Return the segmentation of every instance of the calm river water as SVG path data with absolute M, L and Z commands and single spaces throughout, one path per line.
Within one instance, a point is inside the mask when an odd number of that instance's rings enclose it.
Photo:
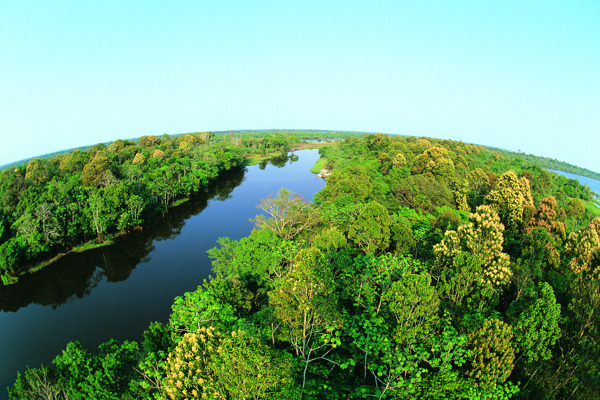
M 297 161 L 289 161 L 282 166 L 256 165 L 226 173 L 209 191 L 207 195 L 198 196 L 191 201 L 170 211 L 164 218 L 158 218 L 142 230 L 122 238 L 113 245 L 79 254 L 71 254 L 39 273 L 25 277 L 16 285 L 0 288 L 0 399 L 8 399 L 6 388 L 26 366 L 38 367 L 42 364 L 48 364 L 71 341 L 77 340 L 92 350 L 111 337 L 120 340 L 138 340 L 151 321 L 167 321 L 174 298 L 186 292 L 195 290 L 212 271 L 206 251 L 216 245 L 217 238 L 225 236 L 238 239 L 248 235 L 252 228 L 251 218 L 258 213 L 256 206 L 261 199 L 285 187 L 309 199 L 325 185 L 308 170 L 318 158 L 318 150 L 296 151 Z

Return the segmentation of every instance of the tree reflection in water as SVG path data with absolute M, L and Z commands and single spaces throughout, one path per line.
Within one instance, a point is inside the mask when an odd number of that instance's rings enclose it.
M 182 229 L 189 218 L 200 213 L 207 207 L 209 200 L 223 201 L 229 198 L 232 191 L 244 181 L 245 168 L 237 168 L 223 173 L 221 178 L 207 188 L 205 193 L 198 194 L 180 206 L 170 209 L 167 214 L 156 216 L 141 228 L 117 239 L 115 243 L 111 245 L 86 251 L 82 253 L 70 253 L 44 269 L 34 274 L 22 277 L 17 284 L 0 288 L 0 311 L 14 312 L 31 304 L 37 304 L 54 308 L 66 303 L 72 298 L 82 298 L 88 295 L 105 276 L 108 282 L 118 282 L 126 280 L 137 266 L 150 261 L 150 253 L 155 249 L 154 242 L 171 239 L 180 234 Z

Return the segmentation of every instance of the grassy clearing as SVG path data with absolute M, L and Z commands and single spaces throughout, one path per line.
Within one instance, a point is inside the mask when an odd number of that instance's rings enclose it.
M 320 170 L 328 167 L 327 162 L 328 161 L 324 158 L 319 158 L 310 170 L 312 173 L 317 174 L 321 171 Z
M 261 163 L 261 162 L 270 160 L 274 156 L 270 155 L 249 155 L 245 160 L 244 165 L 247 166 L 255 165 Z
M 589 201 L 585 202 L 586 209 L 589 211 L 596 217 L 600 216 L 600 205 L 596 199 Z
M 248 166 L 258 164 L 264 161 L 268 161 L 274 158 L 283 156 L 287 154 L 288 153 L 278 152 L 272 152 L 265 154 L 248 154 L 245 159 L 244 164 L 246 166 Z
M 185 198 L 179 199 L 174 201 L 170 206 L 169 204 L 169 208 L 173 208 L 185 203 L 189 201 L 191 199 L 187 197 Z

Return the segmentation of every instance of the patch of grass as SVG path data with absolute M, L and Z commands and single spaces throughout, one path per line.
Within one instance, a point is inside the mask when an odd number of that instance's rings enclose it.
M 269 155 L 249 155 L 245 160 L 244 164 L 245 166 L 249 166 L 258 164 L 263 161 L 267 161 L 271 159 L 273 157 Z
M 18 277 L 11 276 L 2 274 L 0 276 L 2 283 L 6 286 L 17 283 L 18 281 Z
M 319 158 L 310 170 L 312 173 L 316 174 L 320 173 L 320 170 L 328 167 L 327 162 L 328 161 L 324 158 Z
M 593 199 L 593 200 L 585 202 L 586 209 L 589 211 L 596 217 L 600 216 L 600 205 L 596 199 Z
M 268 161 L 274 158 L 283 156 L 287 154 L 288 153 L 278 152 L 269 152 L 271 153 L 263 154 L 251 154 L 247 155 L 243 165 L 248 166 L 258 164 L 264 161 Z
M 90 242 L 74 247 L 71 251 L 72 252 L 79 253 L 96 248 L 107 246 L 113 243 L 113 241 L 111 238 L 107 238 L 106 240 L 100 243 Z
M 104 242 L 98 243 L 94 240 L 84 243 L 74 247 L 70 250 L 59 254 L 54 257 L 40 262 L 26 269 L 19 274 L 21 275 L 34 273 L 52 264 L 57 261 L 64 256 L 70 253 L 81 253 L 93 249 L 110 245 L 114 243 L 114 239 L 122 235 L 124 233 L 117 233 L 112 235 L 107 236 Z
M 175 201 L 170 205 L 169 204 L 169 208 L 176 207 L 189 201 L 191 199 L 187 197 L 184 198 L 182 198 Z

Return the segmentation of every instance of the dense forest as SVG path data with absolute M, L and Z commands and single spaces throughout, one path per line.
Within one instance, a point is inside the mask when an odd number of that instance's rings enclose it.
M 270 144 L 269 137 L 284 135 L 288 137 L 292 143 L 298 143 L 307 141 L 324 141 L 339 140 L 354 137 L 360 137 L 372 133 L 361 132 L 322 130 L 292 130 L 270 129 L 268 130 L 235 130 L 210 132 L 209 135 L 214 135 L 216 141 L 220 140 L 224 136 L 230 137 L 234 136 L 238 139 L 242 137 L 246 140 L 241 140 L 247 145 L 249 140 L 255 139 L 260 144 L 262 148 L 267 149 Z M 520 152 L 512 152 L 507 150 L 488 147 L 483 147 L 489 150 L 496 151 L 509 158 L 518 158 L 523 160 L 529 165 L 536 165 L 542 168 L 558 170 L 572 173 L 598 180 L 600 180 L 600 173 L 565 162 L 550 158 Z M 15 168 L 26 164 L 31 160 L 27 159 L 8 164 L 0 167 L 0 169 L 11 168 Z M 43 159 L 48 159 L 68 153 L 77 149 L 70 150 L 51 153 L 37 157 Z M 94 146 L 76 148 L 81 151 L 87 151 Z M 186 134 L 182 134 L 172 135 L 172 139 Z M 137 142 L 139 139 L 131 139 L 127 142 Z M 200 133 L 196 132 L 191 135 L 206 134 L 206 132 Z M 112 142 L 108 142 L 103 144 L 108 147 Z M 256 144 L 251 147 L 256 150 Z M 239 139 L 236 143 L 240 143 Z
M 308 141 L 325 141 L 340 140 L 351 137 L 361 137 L 368 133 L 360 132 L 339 131 L 325 130 L 291 130 L 269 129 L 267 130 L 236 130 L 205 132 L 196 132 L 168 135 L 151 135 L 146 137 L 157 137 L 158 140 L 168 139 L 177 141 L 182 136 L 186 135 L 199 136 L 202 138 L 210 137 L 210 142 L 235 139 L 232 143 L 239 147 L 244 146 L 253 153 L 258 149 L 266 151 L 275 151 L 277 143 L 282 136 L 287 138 L 292 143 L 302 143 Z M 48 160 L 58 156 L 63 156 L 72 153 L 76 150 L 83 151 L 88 151 L 95 146 L 89 145 L 40 155 L 35 157 L 44 160 Z M 10 168 L 16 168 L 27 165 L 33 158 L 13 162 L 0 166 L 0 170 Z M 134 144 L 139 142 L 139 138 L 120 139 L 129 144 Z M 94 145 L 108 147 L 114 142 L 106 142 Z
M 15 283 L 23 273 L 35 271 L 51 262 L 53 257 L 73 250 L 77 251 L 110 242 L 111 237 L 140 227 L 146 218 L 167 211 L 169 207 L 202 190 L 222 172 L 239 166 L 246 162 L 263 162 L 275 153 L 284 154 L 303 138 L 278 132 L 247 136 L 204 132 L 168 137 L 144 136 L 134 141 L 122 140 L 33 159 L 19 166 L 3 169 L 0 174 L 0 286 Z M 315 137 L 315 133 L 305 132 L 306 140 Z M 338 137 L 332 133 L 328 137 Z
M 0 175 L 0 273 L 4 284 L 12 283 L 32 264 L 95 238 L 97 242 L 104 242 L 107 235 L 132 229 L 142 223 L 144 215 L 161 209 L 164 213 L 173 200 L 200 191 L 221 172 L 243 163 L 242 151 L 234 146 L 210 143 L 211 135 L 190 135 L 182 136 L 174 140 L 152 136 L 141 137 L 137 143 L 118 140 L 108 146 L 99 144 L 86 151 L 79 150 L 47 159 L 36 158 L 19 168 L 3 170 Z
M 52 398 L 57 399 L 325 399 L 369 398 L 386 399 L 596 399 L 600 390 L 600 238 L 600 210 L 592 203 L 590 189 L 513 155 L 455 141 L 376 134 L 342 141 L 320 149 L 322 161 L 333 171 L 312 203 L 285 189 L 261 201 L 252 234 L 238 241 L 222 238 L 209 254 L 213 261 L 213 276 L 193 291 L 175 299 L 169 321 L 151 323 L 140 342 L 109 340 L 93 351 L 73 342 L 47 366 L 26 369 L 9 390 L 12 399 Z M 102 148 L 80 156 L 61 159 L 2 174 L 3 227 L 15 236 L 2 237 L 2 248 L 28 243 L 22 227 L 28 220 L 36 220 L 36 236 L 31 239 L 43 249 L 74 244 L 68 221 L 79 220 L 75 237 L 99 236 L 140 222 L 128 204 L 135 195 L 159 209 L 203 186 L 205 179 L 214 179 L 220 170 L 241 164 L 245 149 L 261 144 L 232 146 L 235 136 L 219 144 L 201 139 L 182 163 L 184 138 L 159 140 L 149 145 L 122 142 L 123 148 Z M 66 184 L 62 180 L 74 179 L 76 210 L 61 211 L 51 196 Z M 146 178 L 144 164 L 186 165 L 164 179 Z M 93 211 L 95 202 L 103 203 L 110 220 L 98 230 Z M 151 186 L 156 181 L 182 187 L 165 198 Z M 52 211 L 53 224 L 36 210 L 43 204 Z M 43 232 L 58 225 L 62 242 Z M 19 189 L 24 200 L 10 202 L 10 192 Z M 102 156 L 109 161 L 90 172 Z M 118 158 L 119 152 L 129 147 L 128 157 Z M 222 160 L 215 169 L 207 169 L 216 160 Z M 140 153 L 144 163 L 134 163 Z
M 504 155 L 508 157 L 515 157 L 522 160 L 529 165 L 536 165 L 543 168 L 552 169 L 571 173 L 587 177 L 598 180 L 600 180 L 600 173 L 551 158 L 538 156 L 530 154 L 509 152 L 510 151 L 496 149 Z

